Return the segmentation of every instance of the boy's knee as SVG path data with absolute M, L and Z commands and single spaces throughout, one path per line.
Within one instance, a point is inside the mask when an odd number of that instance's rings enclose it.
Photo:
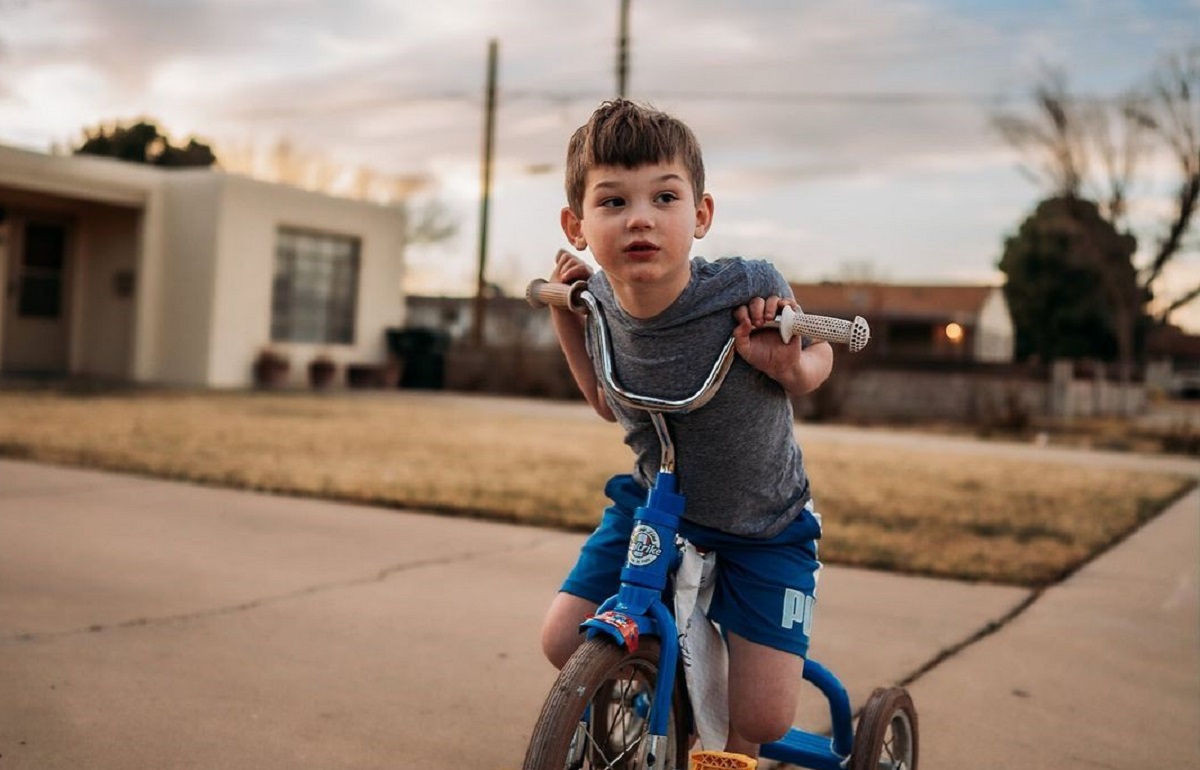
M 595 604 L 568 594 L 560 593 L 552 603 L 544 619 L 541 631 L 541 644 L 544 655 L 558 669 L 563 668 L 571 656 L 583 641 L 579 626 L 595 609 Z
M 548 623 L 542 628 L 541 641 L 542 651 L 548 661 L 558 669 L 563 668 L 579 644 L 579 633 L 577 629 L 571 629 L 572 633 L 564 633 L 564 629 L 560 626 Z
M 756 708 L 740 715 L 736 714 L 731 716 L 731 727 L 739 736 L 750 743 L 761 744 L 770 743 L 781 739 L 791 729 L 794 715 L 792 709 L 776 708 Z

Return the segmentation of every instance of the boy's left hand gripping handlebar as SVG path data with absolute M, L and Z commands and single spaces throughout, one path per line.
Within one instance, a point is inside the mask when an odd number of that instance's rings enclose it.
M 576 312 L 582 312 L 586 309 L 579 299 L 581 293 L 587 289 L 587 281 L 577 281 L 571 284 L 553 283 L 541 278 L 532 281 L 527 287 L 526 298 L 530 305 L 538 308 L 547 306 L 563 308 Z

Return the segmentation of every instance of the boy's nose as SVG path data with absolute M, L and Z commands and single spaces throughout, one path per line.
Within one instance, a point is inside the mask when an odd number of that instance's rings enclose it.
M 650 207 L 642 206 L 636 206 L 630 209 L 627 222 L 627 227 L 632 230 L 641 230 L 653 227 L 653 213 Z

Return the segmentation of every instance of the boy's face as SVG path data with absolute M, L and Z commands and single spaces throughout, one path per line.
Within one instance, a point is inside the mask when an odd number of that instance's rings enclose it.
M 706 192 L 700 201 L 695 201 L 690 176 L 681 163 L 674 161 L 629 169 L 619 166 L 596 166 L 588 171 L 580 217 L 566 207 L 561 216 L 563 231 L 577 250 L 589 248 L 624 304 L 629 297 L 649 291 L 655 293 L 681 292 L 690 278 L 689 258 L 692 241 L 705 235 L 712 221 L 714 201 Z

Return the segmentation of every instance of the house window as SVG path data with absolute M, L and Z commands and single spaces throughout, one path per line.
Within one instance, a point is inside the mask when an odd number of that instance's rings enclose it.
M 354 338 L 360 245 L 359 239 L 290 228 L 280 228 L 277 239 L 272 304 L 272 320 L 271 339 L 278 342 L 352 343 Z
M 58 319 L 61 315 L 66 251 L 66 231 L 64 226 L 49 224 L 29 224 L 24 231 L 24 245 L 19 276 L 18 315 L 25 318 Z
M 889 326 L 887 334 L 888 349 L 891 354 L 905 356 L 927 356 L 933 352 L 936 333 L 940 328 L 929 322 L 913 321 L 894 321 Z

